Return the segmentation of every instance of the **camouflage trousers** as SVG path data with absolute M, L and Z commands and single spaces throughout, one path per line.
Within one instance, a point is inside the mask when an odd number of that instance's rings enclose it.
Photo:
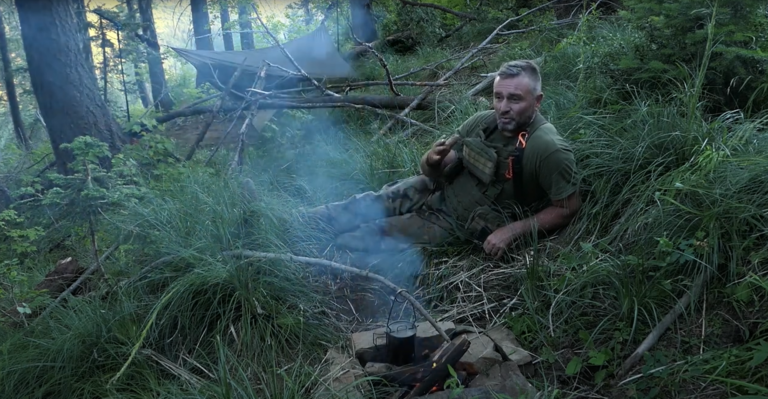
M 376 192 L 371 191 L 355 195 L 343 201 L 327 204 L 308 210 L 307 214 L 315 218 L 332 230 L 335 235 L 334 245 L 339 248 L 354 252 L 379 252 L 400 251 L 416 247 L 437 246 L 448 242 L 457 237 L 457 228 L 445 206 L 441 190 L 437 189 L 435 181 L 425 176 L 420 175 L 388 183 Z

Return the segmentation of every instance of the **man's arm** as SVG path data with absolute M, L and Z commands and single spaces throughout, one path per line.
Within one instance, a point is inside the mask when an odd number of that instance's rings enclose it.
M 542 210 L 530 218 L 525 219 L 512 223 L 512 229 L 518 236 L 533 233 L 535 228 L 537 233 L 542 232 L 548 233 L 567 226 L 574 218 L 580 209 L 582 204 L 580 195 L 578 189 L 565 198 L 557 201 L 552 201 L 552 205 Z
M 542 210 L 533 216 L 522 220 L 516 221 L 508 225 L 501 227 L 488 236 L 483 245 L 484 250 L 489 254 L 497 258 L 501 256 L 506 248 L 516 239 L 522 236 L 535 232 L 550 232 L 566 226 L 570 223 L 578 212 L 581 206 L 581 199 L 578 189 L 565 198 L 560 200 L 552 201 L 552 205 Z

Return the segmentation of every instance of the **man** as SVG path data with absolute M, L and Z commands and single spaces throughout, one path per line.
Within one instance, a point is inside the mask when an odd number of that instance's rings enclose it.
M 438 246 L 456 238 L 471 240 L 482 245 L 485 252 L 497 258 L 519 238 L 533 233 L 548 232 L 564 227 L 573 219 L 581 204 L 575 160 L 571 148 L 552 125 L 538 112 L 543 98 L 539 68 L 531 61 L 512 61 L 501 65 L 493 86 L 493 110 L 478 112 L 462 124 L 456 135 L 447 140 L 440 140 L 421 158 L 421 175 L 390 183 L 377 192 L 358 194 L 344 201 L 318 207 L 308 212 L 332 228 L 336 235 L 335 244 L 350 251 L 399 250 L 414 246 Z

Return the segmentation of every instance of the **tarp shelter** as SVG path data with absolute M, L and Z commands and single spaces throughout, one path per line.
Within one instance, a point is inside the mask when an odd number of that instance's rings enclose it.
M 241 92 L 252 87 L 258 73 L 266 61 L 293 72 L 299 71 L 278 46 L 273 46 L 253 50 L 237 51 L 215 51 L 171 48 L 195 67 L 202 82 L 209 82 L 216 87 L 227 84 L 240 65 L 245 61 L 241 74 L 233 88 Z M 306 74 L 318 81 L 325 79 L 343 79 L 353 77 L 355 72 L 339 52 L 324 23 L 321 23 L 318 28 L 304 36 L 281 44 Z M 267 66 L 267 79 L 264 88 L 265 90 L 297 87 L 302 82 L 307 81 L 279 68 Z

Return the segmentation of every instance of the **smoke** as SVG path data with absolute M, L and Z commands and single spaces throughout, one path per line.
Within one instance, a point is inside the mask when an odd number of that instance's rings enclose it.
M 294 134 L 298 140 L 291 160 L 284 165 L 280 165 L 280 179 L 291 179 L 295 189 L 293 200 L 306 209 L 331 203 L 335 211 L 329 224 L 338 230 L 321 242 L 311 243 L 324 258 L 381 275 L 412 294 L 416 287 L 416 279 L 424 264 L 424 255 L 406 236 L 384 236 L 388 216 L 393 216 L 384 196 L 377 195 L 383 184 L 391 182 L 378 177 L 383 169 L 401 169 L 414 166 L 399 164 L 394 154 L 397 149 L 370 143 L 369 139 L 360 135 L 355 129 L 358 124 L 354 119 L 345 121 L 339 119 L 350 111 L 341 113 L 328 110 L 319 109 L 306 112 L 311 116 L 302 121 L 300 128 L 295 131 L 284 124 L 291 124 L 292 117 L 283 114 L 284 121 L 276 121 L 278 134 L 283 135 Z M 379 293 L 379 301 L 354 305 L 359 313 L 375 315 L 378 321 L 385 321 L 395 292 L 385 289 Z M 305 218 L 296 217 L 292 230 L 301 235 L 297 241 L 307 238 L 306 230 L 312 227 Z M 393 312 L 403 311 L 403 307 L 400 303 Z M 403 315 L 393 316 L 394 321 Z M 404 309 L 410 311 L 410 305 Z

